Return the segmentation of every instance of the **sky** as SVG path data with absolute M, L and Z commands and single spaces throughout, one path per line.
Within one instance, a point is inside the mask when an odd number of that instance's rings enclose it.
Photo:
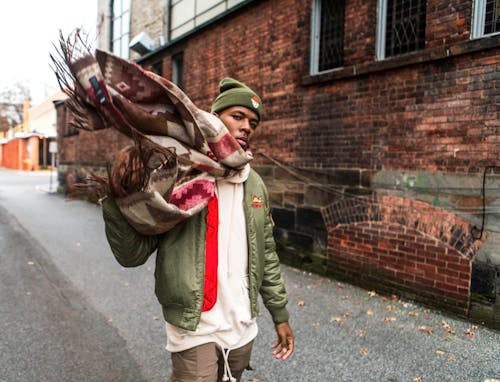
M 53 44 L 57 43 L 60 29 L 65 36 L 78 27 L 82 27 L 93 37 L 95 36 L 97 15 L 97 0 L 13 0 L 0 2 L 0 46 L 2 50 L 0 68 L 0 92 L 19 83 L 29 88 L 33 107 L 59 90 L 56 78 L 50 66 L 51 62 L 49 54 L 56 52 Z

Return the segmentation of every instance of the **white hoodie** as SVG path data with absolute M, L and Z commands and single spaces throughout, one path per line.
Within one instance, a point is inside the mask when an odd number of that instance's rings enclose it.
M 210 311 L 202 312 L 200 322 L 195 332 L 182 329 L 166 323 L 167 341 L 166 349 L 171 352 L 177 352 L 210 342 L 215 342 L 224 349 L 234 349 L 245 345 L 255 338 L 258 332 L 256 319 L 251 317 L 249 293 L 248 258 L 246 223 L 243 207 L 244 182 L 248 177 L 251 166 L 247 165 L 240 173 L 230 178 L 218 180 L 216 186 L 219 207 L 218 246 L 218 282 L 217 301 Z

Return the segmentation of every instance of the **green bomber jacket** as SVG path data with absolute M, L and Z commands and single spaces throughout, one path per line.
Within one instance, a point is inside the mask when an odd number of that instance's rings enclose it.
M 103 201 L 103 213 L 107 240 L 116 259 L 123 267 L 134 267 L 144 264 L 151 254 L 156 251 L 155 284 L 155 293 L 162 307 L 164 319 L 172 325 L 194 332 L 199 322 L 202 309 L 204 289 L 205 255 L 205 239 L 207 208 L 164 234 L 149 236 L 141 235 L 128 224 L 111 197 Z M 275 249 L 275 242 L 273 236 L 273 224 L 270 212 L 268 192 L 261 178 L 255 171 L 251 170 L 248 178 L 244 185 L 244 210 L 247 226 L 249 266 L 249 290 L 252 318 L 259 314 L 258 293 L 262 296 L 263 304 L 269 311 L 275 323 L 288 321 L 289 315 L 286 307 L 287 299 L 285 288 L 281 273 L 279 259 Z

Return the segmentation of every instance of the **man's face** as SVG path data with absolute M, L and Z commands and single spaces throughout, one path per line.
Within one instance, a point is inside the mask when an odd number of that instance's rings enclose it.
M 253 136 L 258 125 L 259 121 L 257 114 L 248 108 L 241 106 L 234 106 L 223 110 L 220 114 L 216 114 L 222 121 L 228 129 L 230 133 L 237 141 L 244 150 L 248 149 L 250 140 Z

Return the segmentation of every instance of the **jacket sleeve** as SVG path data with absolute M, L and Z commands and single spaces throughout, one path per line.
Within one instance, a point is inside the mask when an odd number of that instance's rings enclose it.
M 264 229 L 265 248 L 264 259 L 264 272 L 262 284 L 260 291 L 265 307 L 268 309 L 275 323 L 285 322 L 289 320 L 289 313 L 286 307 L 288 301 L 284 281 L 281 274 L 280 261 L 276 251 L 276 246 L 273 234 L 273 230 L 274 224 L 272 220 L 268 203 L 268 197 L 267 190 L 265 190 L 266 210 L 266 217 Z
M 105 231 L 107 240 L 115 257 L 120 264 L 125 267 L 135 267 L 144 264 L 151 254 L 156 250 L 158 242 L 157 236 L 148 236 L 140 234 L 130 226 L 120 211 L 114 200 L 110 196 L 102 202 L 103 210 L 103 216 L 105 224 Z

